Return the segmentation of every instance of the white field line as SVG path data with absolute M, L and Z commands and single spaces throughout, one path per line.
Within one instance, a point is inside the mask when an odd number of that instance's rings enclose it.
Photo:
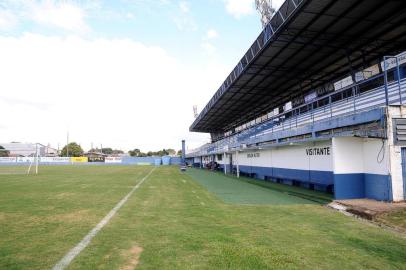
M 75 258 L 77 256 L 88 246 L 91 241 L 97 234 L 111 219 L 117 212 L 127 201 L 130 197 L 142 184 L 152 173 L 155 169 L 154 167 L 138 184 L 134 186 L 132 190 L 108 213 L 85 237 L 60 260 L 52 269 L 55 270 L 62 270 L 66 268 Z

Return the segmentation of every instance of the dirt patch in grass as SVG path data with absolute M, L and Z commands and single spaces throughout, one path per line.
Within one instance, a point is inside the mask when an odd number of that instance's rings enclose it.
M 395 203 L 391 203 L 378 201 L 367 199 L 355 199 L 351 200 L 340 200 L 334 201 L 346 207 L 346 211 L 355 215 L 363 218 L 394 229 L 401 232 L 406 232 L 406 202 Z
M 76 222 L 82 220 L 88 219 L 89 217 L 89 210 L 85 209 L 87 210 L 81 209 L 83 210 L 80 210 L 63 214 L 59 214 L 51 216 L 48 219 L 48 221 L 69 222 Z
M 139 246 L 135 245 L 132 248 L 124 253 L 123 254 L 124 257 L 129 258 L 127 264 L 121 267 L 120 270 L 131 270 L 135 269 L 139 262 L 139 259 L 141 254 L 143 250 L 143 248 Z
M 406 233 L 406 209 L 400 209 L 402 210 L 398 210 L 383 214 L 376 216 L 375 219 L 378 222 L 394 228 L 405 233 Z
M 60 199 L 62 199 L 70 197 L 70 196 L 74 196 L 75 194 L 71 192 L 64 192 L 62 193 L 58 193 L 55 197 L 55 198 Z

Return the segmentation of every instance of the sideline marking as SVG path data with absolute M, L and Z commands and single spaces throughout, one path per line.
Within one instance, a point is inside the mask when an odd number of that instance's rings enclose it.
M 112 210 L 90 231 L 86 236 L 59 261 L 52 269 L 55 270 L 62 270 L 66 268 L 75 258 L 78 255 L 88 246 L 91 241 L 97 234 L 111 219 L 117 212 L 126 202 L 129 198 L 140 186 L 152 173 L 156 168 L 155 167 L 136 185 L 133 188 Z

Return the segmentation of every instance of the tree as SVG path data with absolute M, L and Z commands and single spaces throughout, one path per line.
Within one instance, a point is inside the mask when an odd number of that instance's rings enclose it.
M 130 156 L 135 157 L 145 157 L 148 155 L 140 151 L 140 149 L 133 149 L 135 150 L 130 150 L 129 153 Z
M 124 151 L 118 149 L 114 149 L 116 150 L 113 150 L 112 154 L 116 155 L 120 154 L 124 154 Z
M 9 155 L 9 151 L 4 148 L 4 147 L 0 145 L 0 157 L 8 157 Z
M 182 156 L 182 150 L 179 150 L 177 153 L 178 156 Z
M 124 151 L 118 149 L 106 148 L 102 148 L 102 150 L 101 150 L 98 148 L 92 148 L 87 152 L 92 153 L 101 153 L 108 155 L 113 155 L 124 154 Z
M 102 153 L 104 154 L 111 155 L 113 153 L 113 149 L 111 148 L 102 148 Z
M 141 153 L 140 149 L 133 149 L 135 150 L 131 150 L 128 152 L 130 156 L 135 157 L 139 156 L 140 152 Z
M 82 156 L 84 152 L 80 145 L 74 142 L 73 142 L 63 147 L 63 148 L 61 152 L 61 156 L 69 156 L 78 157 Z
M 146 153 L 141 152 L 140 149 L 136 149 L 129 151 L 129 155 L 135 157 L 144 157 L 148 156 L 149 157 L 154 156 L 158 156 L 160 157 L 170 155 L 176 155 L 176 151 L 173 149 L 164 149 L 157 151 L 149 151 Z

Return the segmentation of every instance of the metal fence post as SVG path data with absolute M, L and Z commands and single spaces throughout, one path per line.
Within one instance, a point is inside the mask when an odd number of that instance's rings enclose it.
M 397 56 L 396 59 L 397 70 L 398 84 L 398 88 L 400 101 L 400 105 L 403 105 L 402 98 L 401 88 L 400 79 L 400 73 L 399 60 Z
M 333 115 L 332 106 L 332 97 L 330 94 L 329 98 L 330 112 L 330 117 L 332 120 Z
M 313 104 L 314 104 L 312 101 L 311 107 L 311 111 L 312 125 L 314 125 L 314 116 L 313 107 L 314 107 Z
M 284 122 L 286 121 L 282 120 L 282 130 L 284 130 Z M 279 119 L 281 119 L 280 117 Z
M 300 109 L 298 109 L 296 111 L 296 127 L 297 129 L 298 121 L 298 116 L 300 113 Z M 299 114 L 298 111 L 299 110 Z
M 353 107 L 355 113 L 356 110 L 356 87 L 354 87 L 352 88 L 353 98 Z
M 385 89 L 384 87 L 385 91 L 385 98 L 386 106 L 390 105 L 389 104 L 388 91 L 388 82 L 387 69 L 387 65 L 386 61 L 387 57 L 385 56 L 384 56 L 384 79 Z

